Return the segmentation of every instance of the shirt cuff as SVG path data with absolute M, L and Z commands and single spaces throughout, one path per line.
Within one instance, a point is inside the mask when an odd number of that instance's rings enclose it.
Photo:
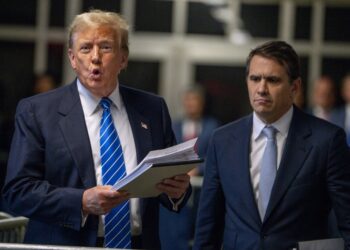
M 81 227 L 82 229 L 85 225 L 88 217 L 88 215 L 85 215 L 85 217 L 82 210 L 81 212 L 81 216 L 82 220 L 81 223 Z
M 182 195 L 182 197 L 178 199 L 173 199 L 168 196 L 168 198 L 172 205 L 172 210 L 177 212 L 179 210 L 179 206 L 182 202 L 184 199 L 186 192 Z

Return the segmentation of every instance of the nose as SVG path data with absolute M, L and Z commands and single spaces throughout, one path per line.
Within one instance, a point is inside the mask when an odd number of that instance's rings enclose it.
M 268 93 L 268 88 L 266 80 L 263 78 L 262 78 L 259 83 L 258 88 L 258 93 L 263 95 Z
M 101 61 L 101 57 L 99 49 L 97 46 L 94 46 L 92 50 L 92 63 L 97 64 L 99 64 Z

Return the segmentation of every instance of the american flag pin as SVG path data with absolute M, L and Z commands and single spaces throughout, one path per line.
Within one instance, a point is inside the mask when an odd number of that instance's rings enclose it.
M 146 125 L 144 122 L 141 122 L 141 127 L 145 129 L 148 129 L 147 123 Z

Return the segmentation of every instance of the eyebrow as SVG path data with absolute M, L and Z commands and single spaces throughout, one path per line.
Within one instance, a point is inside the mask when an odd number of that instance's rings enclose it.
M 269 75 L 265 76 L 261 74 L 251 74 L 247 76 L 251 79 L 254 78 L 262 78 L 268 81 L 275 80 L 275 81 L 277 80 L 281 80 L 282 78 L 281 76 L 273 75 Z

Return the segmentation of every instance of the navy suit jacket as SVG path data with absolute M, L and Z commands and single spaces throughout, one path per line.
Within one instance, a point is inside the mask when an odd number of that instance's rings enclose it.
M 30 218 L 25 239 L 26 243 L 65 245 L 95 246 L 98 226 L 98 216 L 89 215 L 85 226 L 81 228 L 82 218 L 81 212 L 82 206 L 82 197 L 84 190 L 96 186 L 96 180 L 90 143 L 76 82 L 50 92 L 24 99 L 19 103 L 16 114 L 15 131 L 10 152 L 6 182 L 3 192 L 6 200 L 11 210 L 16 213 Z M 135 142 L 138 162 L 140 162 L 150 150 L 165 148 L 175 144 L 175 139 L 171 126 L 171 121 L 166 104 L 162 98 L 142 91 L 120 86 L 120 92 L 127 111 Z M 141 204 L 142 228 L 142 238 L 143 248 L 160 248 L 158 228 L 158 216 L 159 202 L 172 210 L 172 206 L 167 196 L 163 194 L 156 198 L 142 199 Z M 188 191 L 180 208 L 184 205 L 191 191 Z M 148 124 L 146 128 L 140 124 Z
M 207 155 L 206 172 L 203 185 L 196 228 L 194 249 L 220 249 L 221 245 L 225 249 L 248 250 L 290 250 L 300 241 L 327 238 L 328 218 L 329 212 L 332 206 L 337 214 L 339 228 L 346 241 L 347 249 L 350 249 L 350 162 L 349 149 L 346 144 L 343 130 L 327 122 L 304 113 L 295 107 L 284 151 L 272 191 L 265 218 L 261 221 L 252 188 L 249 166 L 250 141 L 252 128 L 252 115 L 218 129 L 213 136 Z
M 345 125 L 346 119 L 346 106 L 344 105 L 334 110 L 331 115 L 330 120 L 333 123 L 343 128 L 345 131 L 347 135 L 347 142 L 350 147 L 350 128 L 346 128 L 346 123 Z
M 345 107 L 346 106 L 341 106 L 333 111 L 330 118 L 330 121 L 335 124 L 345 129 L 346 112 Z

